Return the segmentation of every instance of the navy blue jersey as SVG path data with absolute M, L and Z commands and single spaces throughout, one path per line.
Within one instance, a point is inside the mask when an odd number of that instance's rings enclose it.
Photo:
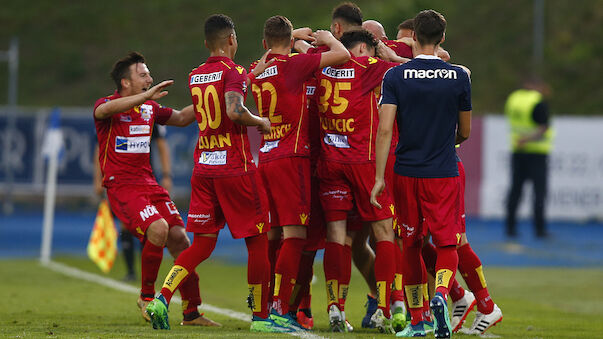
M 426 178 L 441 178 L 458 176 L 455 148 L 455 137 L 459 111 L 471 111 L 471 88 L 468 74 L 460 67 L 451 65 L 434 56 L 421 55 L 402 65 L 390 69 L 384 77 L 380 104 L 393 104 L 397 106 L 397 122 L 399 134 L 394 171 L 403 176 Z

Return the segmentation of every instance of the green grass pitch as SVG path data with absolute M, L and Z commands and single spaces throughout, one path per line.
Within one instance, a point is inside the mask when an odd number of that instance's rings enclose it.
M 249 323 L 210 312 L 205 315 L 223 324 L 219 329 L 182 327 L 178 325 L 181 320 L 180 306 L 176 303 L 170 306 L 171 331 L 156 331 L 143 321 L 135 304 L 137 294 L 124 292 L 64 275 L 42 266 L 36 260 L 4 259 L 0 261 L 0 338 L 158 338 L 162 337 L 185 338 L 292 337 L 284 334 L 278 335 L 255 334 L 248 331 Z M 588 338 L 603 337 L 603 269 L 541 268 L 504 268 L 486 267 L 485 273 L 491 295 L 504 312 L 504 320 L 487 332 L 505 338 Z M 225 264 L 211 259 L 198 267 L 203 301 L 211 305 L 249 314 L 246 304 L 246 268 L 240 265 Z M 317 281 L 313 288 L 313 309 L 316 327 L 314 334 L 331 338 L 385 338 L 394 336 L 381 334 L 374 330 L 360 329 L 366 298 L 366 285 L 357 271 L 353 272 L 346 310 L 347 317 L 355 328 L 354 333 L 336 334 L 328 332 L 323 274 L 321 265 L 315 265 Z M 100 275 L 98 270 L 88 259 L 79 257 L 61 257 L 54 260 L 73 267 Z M 119 280 L 125 273 L 119 257 L 115 268 L 107 277 Z M 165 260 L 158 278 L 158 289 L 172 260 Z M 471 323 L 474 317 L 471 313 L 465 326 Z M 452 337 L 471 337 L 459 334 Z

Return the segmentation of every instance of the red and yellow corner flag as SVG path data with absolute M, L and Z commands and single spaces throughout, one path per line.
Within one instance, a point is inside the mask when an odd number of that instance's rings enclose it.
M 99 266 L 99 267 L 104 273 L 108 273 L 111 269 L 114 263 L 117 253 L 117 233 L 109 206 L 107 200 L 103 200 L 100 204 L 98 210 L 94 225 L 87 248 L 87 252 L 90 259 Z

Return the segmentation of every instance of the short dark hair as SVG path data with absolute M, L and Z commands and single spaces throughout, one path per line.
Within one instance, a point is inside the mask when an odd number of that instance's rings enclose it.
M 414 30 L 414 19 L 406 19 L 406 20 L 399 24 L 397 28 L 398 30 L 405 29 Z
M 361 43 L 365 43 L 368 48 L 377 48 L 378 44 L 378 40 L 374 36 L 374 35 L 367 30 L 362 28 L 358 28 L 360 29 L 355 29 L 349 30 L 344 33 L 340 39 L 340 41 L 347 49 L 351 49 Z
M 212 49 L 219 47 L 219 41 L 229 36 L 235 29 L 234 23 L 231 18 L 223 14 L 214 14 L 207 18 L 204 25 L 205 39 L 209 48 Z
M 440 43 L 444 35 L 446 27 L 446 21 L 442 14 L 433 10 L 423 10 L 417 14 L 413 21 L 414 29 L 418 42 L 422 45 L 436 45 Z
M 265 40 L 268 47 L 276 46 L 289 45 L 291 40 L 293 27 L 289 19 L 281 15 L 277 15 L 267 19 L 264 25 L 263 35 Z
M 362 12 L 359 7 L 355 4 L 351 2 L 344 2 L 333 9 L 332 16 L 332 20 L 341 20 L 350 25 L 361 26 L 363 19 Z
M 110 75 L 117 87 L 117 91 L 121 91 L 122 88 L 121 83 L 122 79 L 130 77 L 130 66 L 134 64 L 141 63 L 145 63 L 145 59 L 143 55 L 137 52 L 133 51 L 127 55 L 116 62 L 111 70 Z

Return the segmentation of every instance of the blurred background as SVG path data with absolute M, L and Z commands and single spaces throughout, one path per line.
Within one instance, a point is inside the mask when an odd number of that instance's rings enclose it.
M 466 65 L 472 70 L 473 128 L 471 139 L 459 150 L 467 170 L 467 196 L 468 234 L 484 263 L 504 265 L 536 265 L 599 266 L 603 264 L 603 252 L 598 242 L 603 236 L 603 114 L 603 87 L 599 84 L 603 69 L 603 1 L 528 0 L 482 1 L 374 0 L 357 2 L 365 18 L 382 22 L 390 39 L 395 39 L 398 24 L 424 9 L 432 8 L 444 14 L 448 23 L 444 47 L 450 52 L 453 62 Z M 59 162 L 53 253 L 84 254 L 99 200 L 92 189 L 93 153 L 96 140 L 91 108 L 96 99 L 113 93 L 114 86 L 108 74 L 115 61 L 133 49 L 144 54 L 155 83 L 168 78 L 177 81 L 161 104 L 179 109 L 190 103 L 187 82 L 189 70 L 204 62 L 208 55 L 203 43 L 203 22 L 210 14 L 223 13 L 233 17 L 240 47 L 234 61 L 246 67 L 264 53 L 261 43 L 263 24 L 268 17 L 278 14 L 287 16 L 297 28 L 329 29 L 332 8 L 340 1 L 277 2 L 265 0 L 247 1 L 152 0 L 130 1 L 3 0 L 0 15 L 0 156 L 0 256 L 36 256 L 39 252 L 47 164 L 41 154 L 50 111 L 59 108 L 65 147 Z M 520 212 L 519 247 L 505 246 L 503 221 L 509 177 L 509 131 L 502 112 L 505 101 L 510 92 L 519 87 L 525 74 L 537 74 L 550 84 L 552 94 L 548 101 L 557 135 L 551 158 L 547 210 L 551 238 L 538 242 L 532 235 L 529 189 L 525 190 Z M 193 149 L 197 134 L 196 125 L 185 128 L 167 128 L 167 142 L 170 150 L 174 183 L 173 197 L 182 214 L 187 212 Z M 217 254 L 245 261 L 244 243 L 234 244 L 225 233 Z M 257 152 L 258 138 L 250 128 L 253 149 Z M 247 105 L 254 108 L 253 100 L 248 96 Z M 231 243 L 241 250 L 229 251 Z

